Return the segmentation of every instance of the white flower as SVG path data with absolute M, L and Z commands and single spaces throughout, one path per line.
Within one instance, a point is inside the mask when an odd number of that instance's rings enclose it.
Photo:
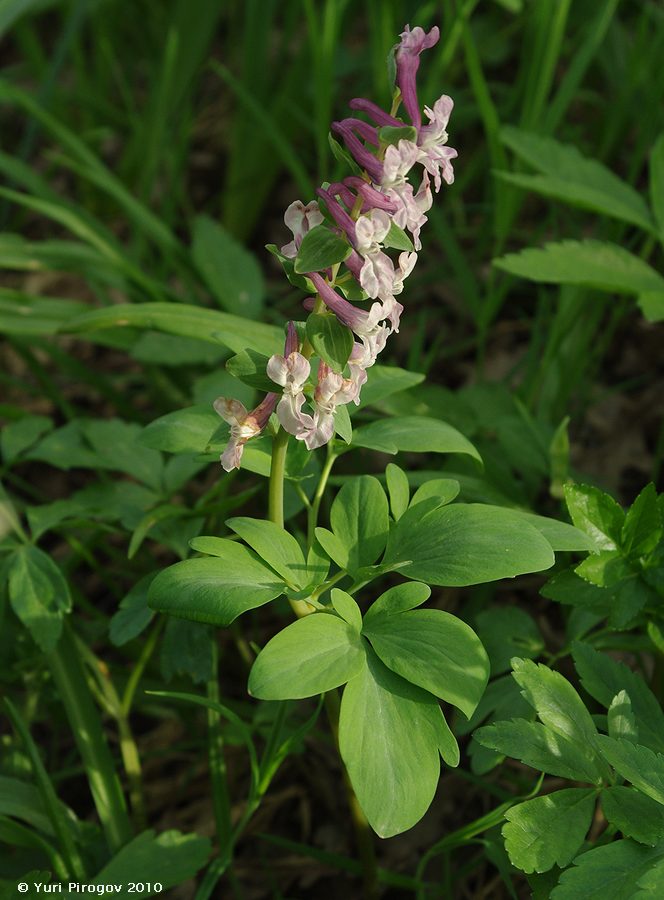
M 227 472 L 240 467 L 241 460 L 245 443 L 260 433 L 265 426 L 274 408 L 276 400 L 276 394 L 268 394 L 262 403 L 250 413 L 240 401 L 221 397 L 216 400 L 213 405 L 216 412 L 231 426 L 229 442 L 220 458 L 222 466 Z
M 286 357 L 274 355 L 269 359 L 266 369 L 269 378 L 284 389 L 277 408 L 277 415 L 282 426 L 290 433 L 296 435 L 301 425 L 301 408 L 304 402 L 303 388 L 310 374 L 310 363 L 300 352 L 294 351 Z
M 406 177 L 411 169 L 419 160 L 421 151 L 417 144 L 402 138 L 397 145 L 391 145 L 387 147 L 383 162 L 383 176 L 381 180 L 381 187 L 386 188 L 394 187 L 406 183 Z
M 281 248 L 282 255 L 288 258 L 295 258 L 305 234 L 310 230 L 325 221 L 316 201 L 312 201 L 305 206 L 299 199 L 289 205 L 284 215 L 284 222 L 293 234 L 293 240 Z
M 454 180 L 454 173 L 451 160 L 457 157 L 457 151 L 450 147 L 444 146 L 449 138 L 446 129 L 454 105 L 452 99 L 448 95 L 444 95 L 435 102 L 433 109 L 425 106 L 425 113 L 431 124 L 421 127 L 418 136 L 418 145 L 420 149 L 419 161 L 433 177 L 436 192 L 439 191 L 442 183 L 441 178 L 448 184 L 452 184 Z

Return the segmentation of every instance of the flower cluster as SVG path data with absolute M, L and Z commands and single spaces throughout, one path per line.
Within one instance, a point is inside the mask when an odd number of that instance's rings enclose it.
M 307 284 L 317 296 L 305 302 L 305 308 L 330 313 L 355 336 L 344 375 L 335 371 L 323 360 L 319 361 L 314 390 L 309 387 L 312 347 L 304 340 L 301 345 L 294 325 L 290 322 L 283 355 L 272 355 L 267 364 L 267 375 L 282 392 L 269 394 L 252 413 L 236 401 L 219 398 L 214 408 L 231 426 L 231 439 L 221 459 L 226 471 L 239 466 L 244 443 L 263 429 L 274 409 L 281 426 L 312 450 L 328 442 L 334 433 L 335 411 L 340 404 L 359 403 L 361 386 L 390 334 L 398 331 L 403 307 L 396 299 L 416 263 L 421 244 L 420 232 L 433 201 L 432 188 L 438 193 L 443 181 L 450 185 L 455 177 L 451 162 L 458 153 L 447 145 L 447 126 L 454 102 L 445 94 L 424 111 L 429 124 L 423 124 L 415 82 L 422 52 L 438 43 L 439 31 L 435 26 L 427 34 L 421 27 L 406 27 L 395 50 L 397 95 L 390 114 L 366 98 L 356 98 L 348 105 L 372 121 L 349 117 L 332 124 L 332 132 L 340 137 L 360 173 L 317 190 L 321 202 L 293 202 L 283 218 L 294 238 L 280 249 L 284 261 L 296 260 L 306 235 L 316 228 L 326 228 L 346 241 L 349 249 L 342 263 L 306 273 Z M 373 301 L 367 310 L 350 301 L 348 295 Z M 409 179 L 415 166 L 422 166 L 419 184 L 414 186 Z M 401 101 L 411 124 L 395 116 Z M 386 249 L 410 247 L 399 253 L 396 263 Z

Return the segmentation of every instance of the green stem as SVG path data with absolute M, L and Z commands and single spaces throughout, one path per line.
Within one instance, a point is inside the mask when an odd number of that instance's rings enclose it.
M 273 442 L 269 487 L 268 518 L 283 529 L 284 521 L 283 506 L 284 488 L 285 466 L 289 435 L 281 426 L 273 439 Z
M 100 717 L 91 697 L 79 651 L 69 627 L 65 622 L 62 635 L 55 649 L 47 657 L 55 683 L 62 701 L 85 768 L 93 799 L 110 849 L 115 852 L 131 839 L 132 832 L 125 801 L 112 757 L 104 735 Z
M 30 760 L 36 782 L 46 811 L 52 823 L 54 832 L 58 839 L 62 856 L 69 875 L 80 881 L 86 881 L 86 873 L 82 859 L 73 839 L 70 825 L 67 821 L 61 804 L 39 754 L 37 747 L 30 734 L 28 727 L 20 713 L 9 699 L 5 698 L 4 702 L 10 719 L 24 746 Z
M 220 854 L 225 856 L 231 843 L 232 830 L 231 819 L 231 808 L 227 780 L 227 772 L 224 751 L 224 742 L 221 724 L 221 716 L 217 710 L 208 705 L 207 711 L 208 731 L 208 755 L 213 794 L 213 806 Z M 220 698 L 218 675 L 218 647 L 214 631 L 211 635 L 212 665 L 212 676 L 207 684 L 207 696 L 212 703 L 219 704 Z
M 373 835 L 371 828 L 356 796 L 346 769 L 342 762 L 344 782 L 358 851 L 363 870 L 364 896 L 365 900 L 375 900 L 378 896 L 378 876 Z M 340 701 L 338 690 L 325 692 L 324 699 L 326 711 L 337 749 L 340 755 L 338 738 Z
M 311 548 L 315 538 L 315 529 L 317 524 L 320 507 L 326 486 L 334 464 L 337 457 L 332 448 L 332 443 L 327 443 L 327 455 L 314 496 L 311 502 L 308 517 L 308 547 Z
M 128 717 L 130 713 L 133 700 L 140 679 L 155 648 L 159 636 L 165 622 L 165 617 L 160 617 L 144 644 L 138 659 L 129 676 L 121 701 L 121 709 L 124 716 Z

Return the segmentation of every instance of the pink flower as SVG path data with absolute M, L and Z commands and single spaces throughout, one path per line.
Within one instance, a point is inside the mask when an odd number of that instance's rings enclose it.
M 288 258 L 295 258 L 305 234 L 314 227 L 321 224 L 324 220 L 316 201 L 312 201 L 305 206 L 299 199 L 289 205 L 284 215 L 284 222 L 293 234 L 293 240 L 281 248 L 282 255 Z
M 266 425 L 276 405 L 278 397 L 277 393 L 268 393 L 262 402 L 251 412 L 238 400 L 219 397 L 213 404 L 215 410 L 231 427 L 230 440 L 220 458 L 222 466 L 227 472 L 240 467 L 244 446 L 248 440 L 258 435 Z
M 407 24 L 404 31 L 401 35 L 401 41 L 397 49 L 395 58 L 397 70 L 396 77 L 396 83 L 400 90 L 404 104 L 413 125 L 419 130 L 421 123 L 421 115 L 416 86 L 416 77 L 420 62 L 419 58 L 424 49 L 429 49 L 439 41 L 439 29 L 434 26 L 427 34 L 421 27 L 417 26 L 411 31 Z

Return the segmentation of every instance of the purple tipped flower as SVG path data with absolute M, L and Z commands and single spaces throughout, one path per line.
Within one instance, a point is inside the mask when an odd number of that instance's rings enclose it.
M 344 141 L 347 148 L 358 164 L 362 168 L 369 174 L 374 182 L 379 183 L 382 176 L 382 166 L 379 160 L 366 148 L 355 134 L 352 126 L 347 123 L 359 121 L 351 119 L 332 123 L 331 127 L 332 131 L 340 135 Z
M 419 130 L 421 126 L 421 113 L 417 95 L 416 82 L 416 77 L 420 62 L 420 54 L 426 49 L 433 47 L 439 41 L 439 29 L 435 25 L 427 34 L 421 27 L 417 26 L 411 31 L 409 25 L 406 25 L 396 52 L 396 83 L 400 90 L 403 102 L 413 125 Z

